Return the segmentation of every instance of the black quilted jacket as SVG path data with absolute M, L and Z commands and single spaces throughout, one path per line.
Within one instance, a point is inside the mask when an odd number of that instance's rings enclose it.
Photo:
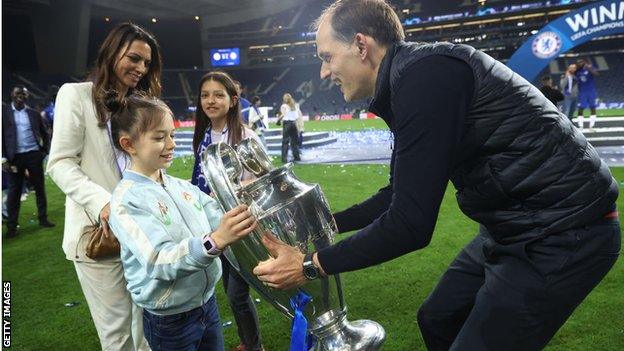
M 389 89 L 385 92 L 379 90 L 372 105 L 374 112 L 381 116 L 392 116 L 394 84 L 402 72 L 418 61 L 431 55 L 445 55 L 464 61 L 472 68 L 474 75 L 474 98 L 464 120 L 462 141 L 452 169 L 450 179 L 457 189 L 457 198 L 461 209 L 466 215 L 485 226 L 493 237 L 501 243 L 517 241 L 591 223 L 612 209 L 618 194 L 617 184 L 595 150 L 581 133 L 531 84 L 501 63 L 469 46 L 446 43 L 425 44 L 402 43 L 390 48 L 378 75 L 388 77 Z

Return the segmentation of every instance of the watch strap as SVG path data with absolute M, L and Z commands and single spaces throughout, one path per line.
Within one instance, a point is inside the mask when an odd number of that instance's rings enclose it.
M 221 254 L 222 252 L 223 251 L 218 249 L 214 239 L 212 239 L 210 235 L 205 235 L 203 242 L 204 247 L 206 250 L 207 254 L 213 256 L 217 256 Z

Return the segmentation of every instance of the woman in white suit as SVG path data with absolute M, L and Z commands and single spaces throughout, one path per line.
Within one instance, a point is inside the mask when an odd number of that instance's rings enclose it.
M 66 195 L 65 227 L 62 247 L 67 259 L 74 262 L 75 269 L 90 310 L 103 350 L 150 350 L 143 336 L 141 311 L 133 304 L 126 288 L 126 282 L 119 257 L 95 261 L 85 256 L 86 236 L 81 235 L 92 220 L 99 220 L 105 231 L 109 232 L 108 224 L 110 195 L 121 178 L 121 173 L 129 164 L 125 157 L 115 151 L 110 138 L 110 114 L 106 106 L 137 89 L 157 98 L 161 92 L 161 59 L 159 46 L 152 35 L 136 25 L 123 23 L 113 29 L 100 47 L 96 61 L 88 80 L 82 83 L 68 83 L 63 85 L 58 92 L 55 108 L 54 128 L 47 170 L 52 179 Z

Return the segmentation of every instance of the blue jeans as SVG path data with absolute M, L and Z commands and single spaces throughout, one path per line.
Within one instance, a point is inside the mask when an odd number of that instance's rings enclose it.
M 577 107 L 577 97 L 568 95 L 565 95 L 562 107 L 562 112 L 571 120 L 572 120 L 574 112 L 576 111 Z
M 175 350 L 184 351 L 194 351 L 198 350 L 207 351 L 224 351 L 224 341 L 217 303 L 214 294 L 204 305 L 186 312 L 170 315 L 156 315 L 144 310 L 143 313 L 143 326 L 145 337 L 153 351 L 171 351 Z

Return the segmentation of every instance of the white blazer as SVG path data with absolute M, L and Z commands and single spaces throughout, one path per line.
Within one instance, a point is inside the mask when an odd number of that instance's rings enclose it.
M 107 128 L 98 127 L 97 115 L 92 96 L 92 82 L 64 84 L 59 90 L 55 105 L 53 132 L 47 170 L 51 178 L 66 195 L 64 233 L 62 248 L 68 260 L 76 261 L 93 262 L 85 253 L 86 238 L 81 235 L 90 222 L 84 210 L 86 210 L 94 221 L 99 219 L 99 214 L 105 205 L 110 202 L 111 193 L 121 178 Z M 112 261 L 119 261 L 119 258 L 113 258 Z

